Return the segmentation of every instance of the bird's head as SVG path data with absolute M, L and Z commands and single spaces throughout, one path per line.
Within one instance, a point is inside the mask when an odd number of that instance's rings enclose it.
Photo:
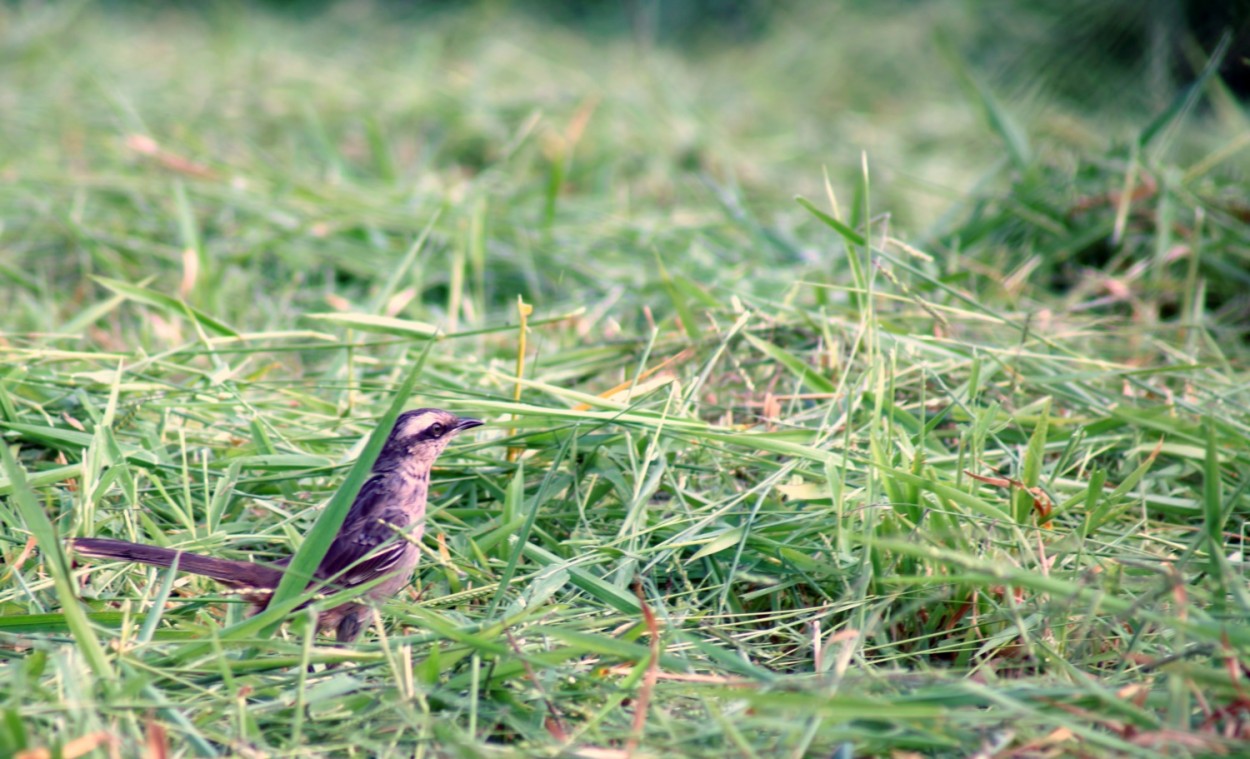
M 482 425 L 481 421 L 456 415 L 440 409 L 424 408 L 404 412 L 398 418 L 374 466 L 374 471 L 389 471 L 405 465 L 429 466 L 459 432 Z

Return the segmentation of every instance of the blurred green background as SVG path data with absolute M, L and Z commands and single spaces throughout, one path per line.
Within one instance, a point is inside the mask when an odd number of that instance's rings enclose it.
M 460 217 L 478 209 L 490 226 L 473 293 L 479 308 L 507 303 L 512 297 L 577 298 L 603 290 L 600 272 L 639 255 L 680 253 L 700 281 L 736 282 L 748 264 L 802 265 L 816 257 L 820 226 L 790 200 L 824 196 L 825 174 L 845 203 L 868 162 L 874 211 L 888 213 L 892 232 L 922 246 L 970 244 L 984 231 L 967 223 L 1007 190 L 1029 210 L 994 225 L 1007 267 L 1042 252 L 1041 272 L 1065 284 L 1077 276 L 1073 263 L 1104 266 L 1109 255 L 1076 209 L 1122 183 L 1136 145 L 1188 168 L 1214 157 L 1201 173 L 1215 205 L 1243 214 L 1217 197 L 1244 177 L 1244 152 L 1219 153 L 1246 128 L 1237 88 L 1245 80 L 1246 16 L 1237 2 L 977 3 L 639 2 L 624 3 L 516 3 L 15 4 L 4 12 L 4 172 L 14 180 L 4 192 L 4 268 L 8 281 L 73 283 L 118 264 L 135 278 L 154 274 L 166 289 L 181 275 L 180 248 L 194 242 L 204 279 L 188 296 L 232 322 L 254 286 L 232 263 L 270 260 L 266 275 L 307 280 L 293 298 L 310 301 L 342 283 L 353 298 L 410 243 L 435 209 L 452 204 Z M 422 301 L 409 313 L 437 321 L 450 264 L 432 251 L 423 270 Z M 1205 98 L 1177 104 L 1226 33 L 1217 82 Z M 76 306 L 57 290 L 30 315 L 43 322 L 14 325 L 49 330 Z M 755 225 L 769 229 L 766 246 L 726 253 L 723 238 Z M 157 149 L 211 170 L 210 183 L 166 165 Z M 196 230 L 178 208 L 178 182 L 190 182 Z M 1140 136 L 1161 117 L 1168 125 L 1145 144 Z M 32 298 L 32 287 L 17 287 L 5 295 Z M 628 267 L 613 274 L 643 286 Z

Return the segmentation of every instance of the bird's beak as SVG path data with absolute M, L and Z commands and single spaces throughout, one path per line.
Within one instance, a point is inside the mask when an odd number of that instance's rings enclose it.
M 483 425 L 485 423 L 480 420 L 472 418 L 463 417 L 458 419 L 454 426 L 457 431 L 462 431 Z

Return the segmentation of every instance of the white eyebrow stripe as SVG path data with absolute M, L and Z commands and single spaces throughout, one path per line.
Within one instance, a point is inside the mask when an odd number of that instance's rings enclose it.
M 426 431 L 436 420 L 435 416 L 431 414 L 422 414 L 406 421 L 401 431 L 401 437 L 414 437 L 419 435 Z

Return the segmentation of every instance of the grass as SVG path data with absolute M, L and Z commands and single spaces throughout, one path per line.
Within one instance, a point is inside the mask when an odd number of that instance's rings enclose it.
M 787 11 L 758 41 L 689 53 L 545 25 L 493 6 L 398 22 L 367 6 L 337 6 L 311 21 L 240 11 L 105 13 L 91 7 L 19 6 L 3 10 L 1 257 L 0 424 L 9 452 L 0 481 L 0 753 L 26 756 L 406 755 L 969 755 L 1206 756 L 1235 753 L 1248 734 L 1250 641 L 1244 555 L 1250 473 L 1244 117 L 1216 78 L 1152 111 L 1075 112 L 1056 99 L 1004 100 L 1005 85 L 968 65 L 959 40 L 985 39 L 974 14 L 951 3 L 918 8 Z M 480 415 L 492 423 L 442 458 L 422 565 L 411 590 L 383 606 L 362 645 L 344 651 L 314 637 L 302 611 L 273 633 L 209 581 L 117 564 L 69 565 L 58 546 L 69 535 L 117 536 L 235 557 L 272 557 L 297 551 L 395 398 Z M 533 307 L 524 336 L 518 297 Z

